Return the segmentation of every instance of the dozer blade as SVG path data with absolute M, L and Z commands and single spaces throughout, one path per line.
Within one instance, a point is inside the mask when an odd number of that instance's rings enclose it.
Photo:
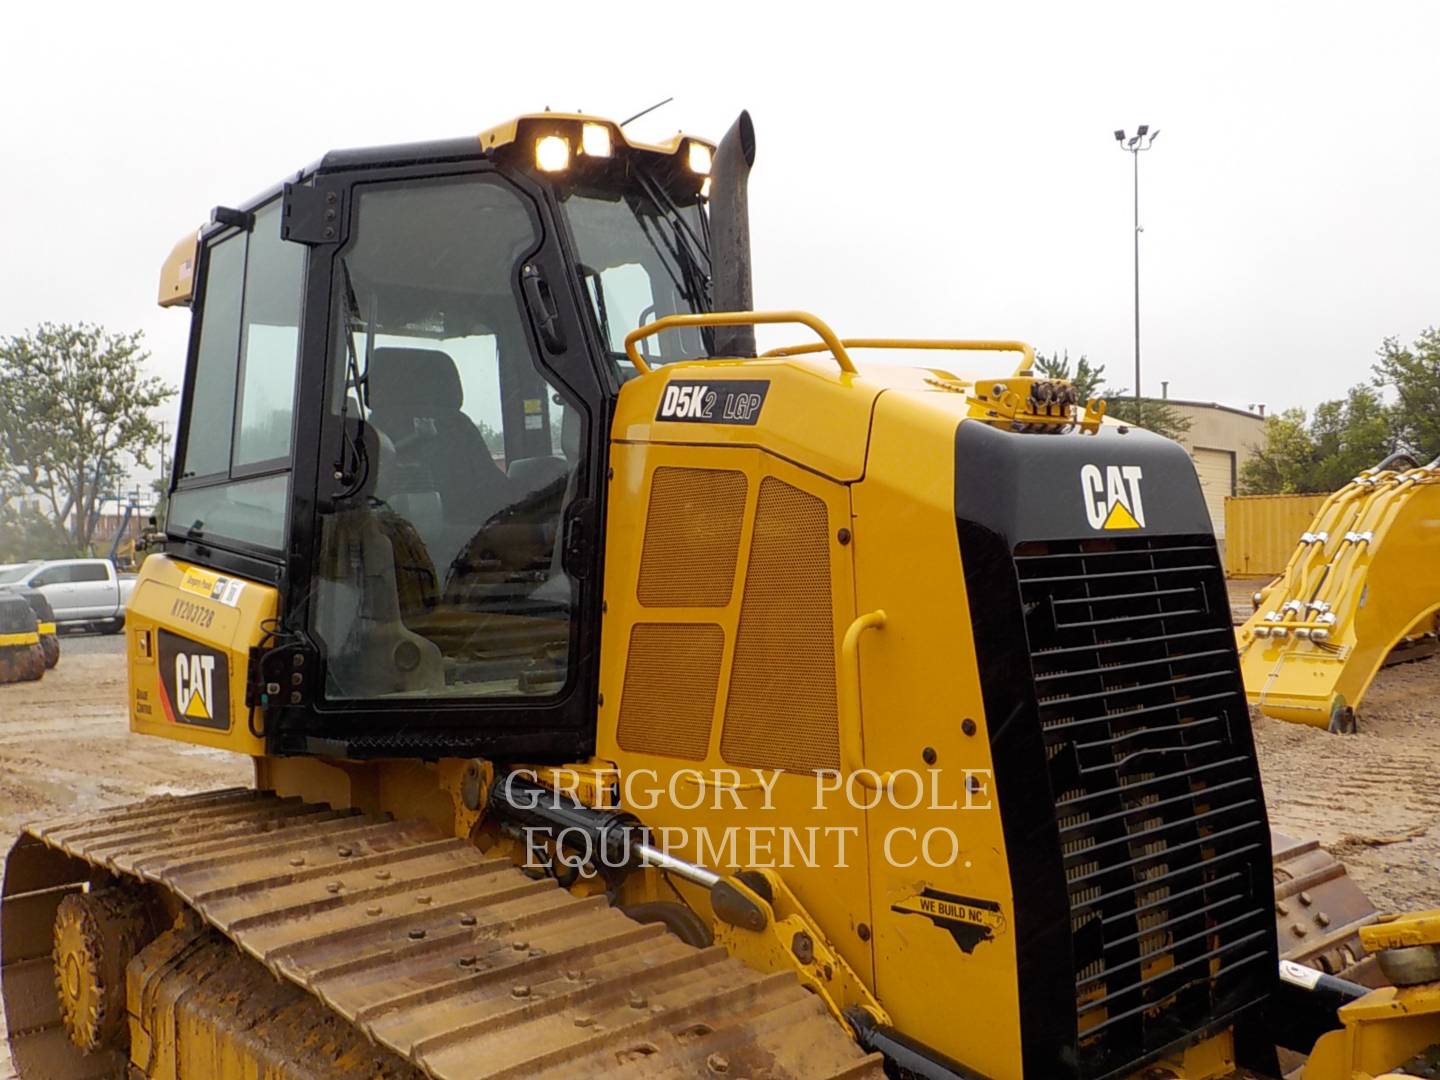
M 1433 630 L 1440 594 L 1440 468 L 1425 467 L 1394 471 L 1383 462 L 1326 499 L 1280 577 L 1260 594 L 1260 605 L 1236 633 L 1248 700 L 1270 717 L 1337 730 L 1348 728 L 1371 681 L 1398 644 Z
M 435 1079 L 708 1076 L 883 1078 L 880 1055 L 866 1055 L 793 976 L 758 974 L 718 948 L 695 949 L 657 926 L 635 923 L 598 896 L 582 899 L 419 821 L 392 821 L 345 813 L 264 792 L 237 789 L 194 796 L 158 798 L 107 812 L 34 824 L 17 842 L 7 858 L 0 923 L 3 991 L 14 1061 L 22 1080 L 68 1080 L 117 1074 L 118 1052 L 84 1056 L 69 1046 L 55 1001 L 50 955 L 51 924 L 61 898 L 106 874 L 162 889 L 272 973 L 294 984 L 368 1038 Z M 223 1011 L 211 1020 L 223 1030 Z
M 1368 956 L 1359 938 L 1359 929 L 1376 921 L 1379 912 L 1349 876 L 1344 865 L 1318 845 L 1316 840 L 1300 841 L 1271 830 L 1279 958 L 1294 961 L 1372 988 L 1384 984 L 1373 957 Z

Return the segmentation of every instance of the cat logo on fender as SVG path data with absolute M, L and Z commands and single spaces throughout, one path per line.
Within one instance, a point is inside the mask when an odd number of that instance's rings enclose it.
M 159 633 L 159 665 L 161 700 L 166 717 L 172 722 L 221 730 L 230 728 L 228 659 L 223 653 L 162 629 Z
M 1080 469 L 1080 482 L 1088 522 L 1093 529 L 1110 531 L 1139 529 L 1145 527 L 1145 517 L 1141 486 L 1142 470 L 1139 465 L 1109 465 L 1102 467 L 1088 463 Z

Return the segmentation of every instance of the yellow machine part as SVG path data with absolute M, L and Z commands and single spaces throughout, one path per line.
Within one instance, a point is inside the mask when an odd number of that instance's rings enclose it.
M 1347 725 L 1379 668 L 1396 645 L 1407 638 L 1432 631 L 1440 593 L 1440 468 L 1365 473 L 1326 500 L 1289 560 L 1284 573 L 1261 594 L 1258 608 L 1237 632 L 1247 698 L 1269 717 L 1338 730 Z
M 258 756 L 265 754 L 265 743 L 258 735 L 258 711 L 246 707 L 249 649 L 260 644 L 265 634 L 261 626 L 277 614 L 278 592 L 272 587 L 226 575 L 154 554 L 143 565 L 126 613 L 131 731 Z
M 1316 1043 L 1301 1074 L 1302 1080 L 1381 1080 L 1411 1076 L 1435 1076 L 1440 1069 L 1440 983 L 1411 987 L 1383 987 L 1339 1009 L 1343 1029 L 1326 1033 Z

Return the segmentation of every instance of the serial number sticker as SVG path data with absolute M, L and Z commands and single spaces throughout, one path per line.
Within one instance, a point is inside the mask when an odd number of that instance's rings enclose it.
M 172 603 L 171 615 L 184 621 L 189 622 L 203 629 L 208 628 L 212 625 L 216 609 L 178 597 Z
M 246 584 L 244 580 L 231 578 L 194 567 L 187 567 L 180 583 L 179 588 L 183 591 L 233 607 L 237 606 Z

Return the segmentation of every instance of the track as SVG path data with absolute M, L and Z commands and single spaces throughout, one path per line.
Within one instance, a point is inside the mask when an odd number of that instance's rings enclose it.
M 60 898 L 104 872 L 167 891 L 241 950 L 424 1075 L 440 1079 L 702 1076 L 881 1078 L 880 1057 L 866 1056 L 792 976 L 757 974 L 718 948 L 697 951 L 655 925 L 634 923 L 599 896 L 581 900 L 423 822 L 379 820 L 240 788 L 191 796 L 158 798 L 112 811 L 40 823 L 21 836 L 6 862 L 2 982 L 7 1014 L 18 1018 L 9 1038 L 20 1077 L 56 1080 L 105 1075 L 108 1063 L 69 1051 L 52 990 L 49 927 Z

